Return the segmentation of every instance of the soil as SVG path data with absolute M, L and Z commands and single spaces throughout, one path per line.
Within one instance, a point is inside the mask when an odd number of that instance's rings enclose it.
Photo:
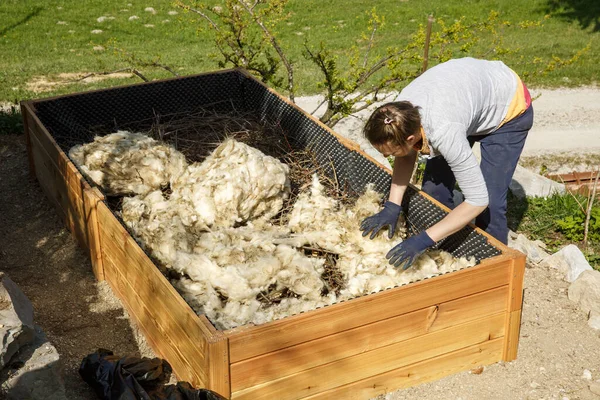
M 155 356 L 106 283 L 96 283 L 89 259 L 67 231 L 36 181 L 29 174 L 24 135 L 6 135 L 0 138 L 0 270 L 8 274 L 21 288 L 30 299 L 35 309 L 35 321 L 45 332 L 60 354 L 68 399 L 91 399 L 95 396 L 76 372 L 83 357 L 101 347 L 112 350 L 115 354 Z M 587 327 L 587 316 L 567 299 L 568 283 L 562 281 L 555 270 L 529 265 L 525 275 L 525 296 L 518 359 L 509 363 L 501 363 L 486 367 L 481 374 L 463 372 L 430 383 L 384 395 L 378 399 L 599 399 L 589 389 L 589 385 L 600 378 L 600 332 Z M 587 129 L 593 129 L 600 120 L 600 109 L 595 108 L 600 102 L 596 101 L 592 106 L 594 110 Z M 592 380 L 583 377 L 585 369 L 591 372 Z M 569 117 L 562 114 L 558 118 Z

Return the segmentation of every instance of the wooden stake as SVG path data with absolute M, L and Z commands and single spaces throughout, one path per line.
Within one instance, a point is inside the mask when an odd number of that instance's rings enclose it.
M 592 208 L 595 198 L 597 186 L 600 175 L 600 171 L 598 171 L 596 175 L 596 176 L 590 199 L 588 201 L 586 216 L 586 218 L 584 226 L 584 237 L 583 241 L 584 247 L 587 247 L 587 241 L 588 237 L 589 225 L 591 213 Z
M 433 15 L 430 14 L 428 17 L 428 22 L 427 26 L 425 43 L 424 52 L 423 68 L 422 71 L 423 73 L 427 70 L 428 66 L 428 55 L 429 51 L 430 41 L 433 20 Z

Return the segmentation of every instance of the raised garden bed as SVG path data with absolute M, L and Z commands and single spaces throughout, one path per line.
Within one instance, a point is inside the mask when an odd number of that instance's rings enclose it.
M 261 120 L 277 125 L 300 146 L 312 147 L 320 164 L 330 166 L 341 186 L 350 193 L 362 193 L 366 183 L 373 182 L 377 190 L 384 193 L 389 189 L 391 173 L 361 151 L 357 145 L 339 136 L 242 70 L 229 70 L 212 73 L 25 102 L 22 106 L 29 152 L 30 169 L 81 246 L 89 252 L 96 279 L 106 279 L 142 329 L 156 353 L 169 361 L 179 378 L 234 399 L 369 398 L 398 388 L 407 387 L 477 366 L 516 359 L 520 324 L 525 256 L 508 248 L 479 230 L 468 226 L 439 245 L 456 256 L 474 256 L 480 263 L 473 267 L 365 296 L 257 326 L 244 326 L 225 331 L 217 330 L 205 316 L 195 314 L 137 243 L 108 205 L 104 194 L 85 179 L 66 154 L 71 146 L 91 141 L 95 134 L 108 134 L 123 126 L 135 127 L 135 123 L 159 115 L 190 112 L 198 107 L 211 107 L 216 110 L 253 112 Z M 447 213 L 443 206 L 412 188 L 405 197 L 408 223 L 413 230 L 420 231 L 440 220 Z

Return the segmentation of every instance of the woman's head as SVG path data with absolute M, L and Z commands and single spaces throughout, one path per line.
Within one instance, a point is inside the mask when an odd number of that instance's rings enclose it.
M 420 133 L 421 121 L 419 111 L 419 107 L 414 106 L 408 101 L 386 103 L 378 108 L 372 113 L 363 130 L 364 136 L 368 139 L 371 144 L 386 156 L 391 155 L 402 156 L 420 139 Z

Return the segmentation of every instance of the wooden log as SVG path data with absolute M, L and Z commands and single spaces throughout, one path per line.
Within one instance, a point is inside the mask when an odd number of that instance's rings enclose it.
M 483 365 L 488 365 L 499 360 L 502 354 L 503 338 L 491 340 L 407 366 L 400 368 L 375 376 L 303 398 L 303 400 L 326 400 L 333 399 L 356 400 L 364 400 L 396 390 L 436 380 L 448 375 L 467 370 Z
M 504 312 L 506 308 L 506 300 L 508 293 L 508 285 L 426 308 L 345 331 L 236 363 L 231 365 L 232 391 L 237 391 L 288 375 L 352 356 L 412 338 L 458 325 L 490 315 Z
M 274 321 L 258 326 L 247 326 L 227 331 L 230 348 L 230 359 L 233 363 L 339 332 L 438 304 L 506 285 L 509 281 L 509 271 L 512 261 L 495 259 L 494 262 L 483 262 L 477 266 L 392 289 L 354 299 L 320 309 Z M 350 309 L 353 318 L 347 318 Z
M 232 398 L 240 400 L 253 399 L 266 399 L 293 400 L 305 397 L 357 381 L 382 374 L 398 368 L 420 362 L 467 347 L 504 336 L 504 329 L 505 313 L 499 313 L 494 315 L 424 335 L 333 362 L 321 365 L 317 367 L 239 391 L 234 391 Z

